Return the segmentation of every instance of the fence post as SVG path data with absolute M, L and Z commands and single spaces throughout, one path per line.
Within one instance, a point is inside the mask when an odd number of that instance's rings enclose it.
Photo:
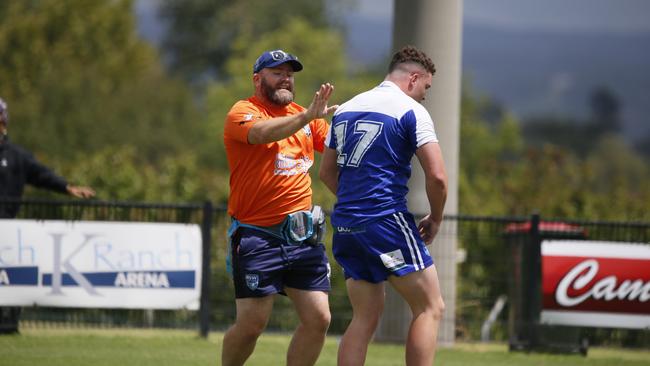
M 541 247 L 540 218 L 539 213 L 533 213 L 531 217 L 530 238 L 528 258 L 529 284 L 527 287 L 529 290 L 528 296 L 527 323 L 528 321 L 529 341 L 532 349 L 539 345 L 539 323 L 541 307 Z
M 205 201 L 203 207 L 203 221 L 201 226 L 202 234 L 202 277 L 199 315 L 200 337 L 204 338 L 208 337 L 211 313 L 210 290 L 210 283 L 211 273 L 210 269 L 211 249 L 211 231 L 213 220 L 213 206 L 211 201 Z

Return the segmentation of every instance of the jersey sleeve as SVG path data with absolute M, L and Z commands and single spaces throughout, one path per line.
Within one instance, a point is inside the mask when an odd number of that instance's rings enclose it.
M 419 147 L 427 143 L 432 142 L 439 142 L 435 131 L 433 122 L 427 110 L 422 106 L 418 104 L 418 108 L 414 108 L 414 112 L 416 119 L 415 130 L 416 143 L 416 147 L 420 148 Z
M 324 150 L 326 140 L 329 130 L 329 125 L 325 119 L 317 119 L 310 122 L 310 128 L 313 134 L 313 139 L 314 149 L 319 152 L 322 153 Z
M 224 129 L 224 137 L 248 144 L 248 135 L 249 131 L 256 122 L 262 120 L 263 116 L 260 110 L 253 104 L 247 101 L 239 101 L 231 108 L 226 117 Z

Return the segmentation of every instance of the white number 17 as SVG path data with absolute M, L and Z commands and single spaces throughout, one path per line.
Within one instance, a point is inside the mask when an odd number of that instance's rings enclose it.
M 383 127 L 383 122 L 360 120 L 355 123 L 354 132 L 356 134 L 362 134 L 362 135 L 353 148 L 348 160 L 348 154 L 342 152 L 346 139 L 346 134 L 348 121 L 342 121 L 334 126 L 334 131 L 337 143 L 337 165 L 342 166 L 346 166 L 358 167 L 362 159 L 376 139 L 381 134 Z

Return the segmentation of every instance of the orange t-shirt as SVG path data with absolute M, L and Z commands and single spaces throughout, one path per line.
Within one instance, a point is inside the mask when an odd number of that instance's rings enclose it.
M 311 179 L 308 172 L 314 161 L 314 149 L 322 153 L 329 124 L 323 119 L 314 119 L 291 136 L 282 140 L 266 144 L 248 144 L 248 132 L 255 123 L 262 123 L 272 118 L 296 114 L 306 109 L 295 102 L 283 107 L 265 104 L 254 96 L 245 100 L 238 101 L 227 114 L 224 130 L 224 142 L 230 170 L 230 196 L 228 206 L 229 214 L 244 223 L 262 226 L 271 226 L 279 223 L 290 213 L 311 208 Z

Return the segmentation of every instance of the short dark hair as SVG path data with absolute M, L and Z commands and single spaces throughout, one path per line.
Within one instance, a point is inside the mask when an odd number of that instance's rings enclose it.
M 391 62 L 390 62 L 388 71 L 389 73 L 395 70 L 399 64 L 406 63 L 416 63 L 420 65 L 433 75 L 436 71 L 434 63 L 432 61 L 425 53 L 414 46 L 408 45 L 401 48 L 400 50 L 393 54 Z

